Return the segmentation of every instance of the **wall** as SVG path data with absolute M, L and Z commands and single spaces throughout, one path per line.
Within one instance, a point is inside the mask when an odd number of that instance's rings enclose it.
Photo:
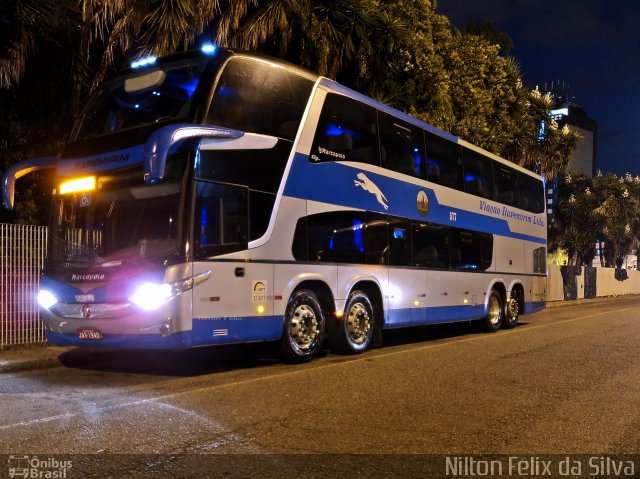
M 596 297 L 636 294 L 640 294 L 640 271 L 634 270 L 626 270 L 628 279 L 620 281 L 615 278 L 615 268 L 607 268 L 597 267 L 596 288 Z M 548 265 L 547 290 L 547 301 L 560 301 L 564 299 L 563 290 L 563 282 L 560 270 L 560 266 L 554 265 Z M 577 281 L 577 299 L 584 298 L 584 268 L 582 268 L 582 274 L 576 277 Z

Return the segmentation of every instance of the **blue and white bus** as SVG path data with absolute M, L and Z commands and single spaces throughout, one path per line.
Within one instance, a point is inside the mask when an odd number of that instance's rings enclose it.
M 100 87 L 87 104 L 59 156 L 26 160 L 8 169 L 2 180 L 3 203 L 12 209 L 16 178 L 38 169 L 53 169 L 56 179 L 52 199 L 47 260 L 38 297 L 50 344 L 98 347 L 167 349 L 279 340 L 283 359 L 297 362 L 311 360 L 323 347 L 326 339 L 333 350 L 358 354 L 380 340 L 383 329 L 478 319 L 488 331 L 515 327 L 519 316 L 545 307 L 546 269 L 546 223 L 543 180 L 535 174 L 328 79 L 266 56 L 218 48 L 144 59 Z

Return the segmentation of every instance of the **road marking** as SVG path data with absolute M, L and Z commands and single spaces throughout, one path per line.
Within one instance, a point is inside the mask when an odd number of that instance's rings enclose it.
M 334 363 L 317 365 L 312 364 L 293 370 L 289 370 L 274 374 L 238 381 L 214 385 L 133 401 L 101 407 L 97 407 L 92 411 L 97 412 L 107 411 L 152 403 L 159 403 L 161 407 L 168 405 L 162 401 L 198 393 L 235 386 L 241 386 L 267 380 L 305 373 L 312 370 L 325 369 L 357 362 L 369 361 L 418 351 L 437 348 L 480 340 L 503 337 L 507 335 L 531 331 L 552 326 L 564 324 L 613 313 L 618 313 L 630 310 L 632 308 L 623 308 L 614 310 L 604 311 L 574 318 L 523 328 L 518 328 L 506 331 L 501 331 L 501 335 L 488 334 L 459 339 L 446 340 L 435 344 L 427 344 L 408 349 L 396 351 L 383 352 L 379 354 L 370 354 Z M 84 412 L 77 412 L 62 414 L 10 424 L 0 426 L 0 431 L 6 430 L 17 427 L 25 427 L 67 418 L 82 416 Z

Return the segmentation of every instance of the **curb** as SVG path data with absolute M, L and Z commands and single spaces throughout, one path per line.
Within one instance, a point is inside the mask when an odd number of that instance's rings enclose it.
M 627 294 L 629 295 L 607 296 L 592 298 L 581 298 L 573 300 L 567 300 L 547 301 L 546 305 L 546 309 L 570 306 L 595 305 L 603 303 L 627 300 L 635 299 L 640 297 L 640 295 L 634 294 Z
M 62 347 L 42 346 L 40 347 L 34 347 L 26 349 L 17 349 L 0 351 L 0 374 L 47 369 L 58 367 L 62 365 L 60 358 L 62 354 L 71 348 Z

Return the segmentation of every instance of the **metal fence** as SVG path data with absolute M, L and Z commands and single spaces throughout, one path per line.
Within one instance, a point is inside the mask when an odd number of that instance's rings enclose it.
M 45 341 L 44 328 L 39 318 L 39 312 L 36 296 L 38 291 L 40 275 L 46 254 L 47 228 L 40 226 L 4 224 L 0 224 L 0 348 L 11 345 L 40 343 Z

